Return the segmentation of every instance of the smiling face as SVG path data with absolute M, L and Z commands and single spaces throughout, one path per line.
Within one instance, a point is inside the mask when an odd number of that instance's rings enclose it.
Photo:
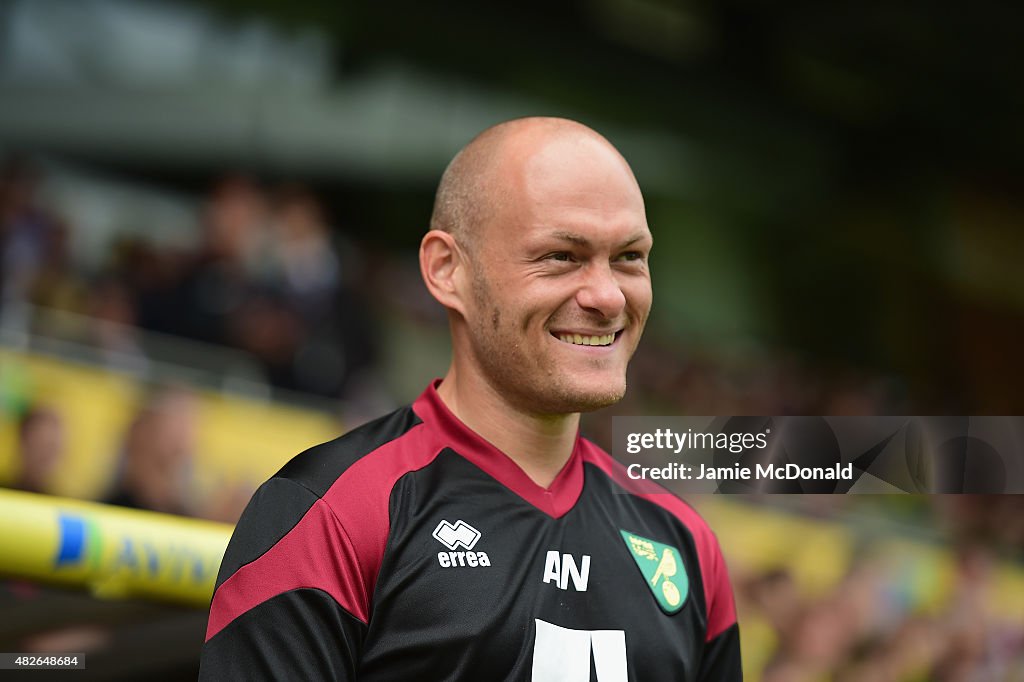
M 567 135 L 548 135 L 503 146 L 504 157 L 495 178 L 502 190 L 490 220 L 480 227 L 468 260 L 472 289 L 464 312 L 465 340 L 455 339 L 455 351 L 469 354 L 464 365 L 478 373 L 502 396 L 520 409 L 537 414 L 566 414 L 599 408 L 616 402 L 624 395 L 626 367 L 640 339 L 653 300 L 648 260 L 652 243 L 640 191 L 624 160 L 600 137 L 575 132 Z

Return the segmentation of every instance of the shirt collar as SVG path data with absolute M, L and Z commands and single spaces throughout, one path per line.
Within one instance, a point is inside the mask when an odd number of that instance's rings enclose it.
M 435 379 L 413 404 L 413 410 L 427 426 L 437 433 L 442 443 L 472 463 L 504 486 L 535 507 L 552 517 L 559 518 L 565 514 L 574 506 L 582 491 L 584 478 L 583 473 L 582 440 L 577 432 L 571 456 L 565 465 L 548 488 L 539 486 L 507 455 L 463 423 L 445 404 L 436 391 L 442 379 Z

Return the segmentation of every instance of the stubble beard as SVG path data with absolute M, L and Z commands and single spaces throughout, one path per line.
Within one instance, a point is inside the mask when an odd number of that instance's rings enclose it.
M 530 354 L 521 343 L 527 331 L 510 327 L 503 322 L 501 310 L 494 305 L 489 284 L 483 277 L 474 273 L 474 302 L 477 314 L 471 326 L 471 339 L 477 363 L 489 384 L 506 400 L 525 412 L 538 415 L 565 415 L 596 410 L 616 403 L 624 396 L 626 385 L 625 376 L 614 386 L 604 386 L 599 389 L 586 389 L 574 384 L 565 371 L 557 367 L 551 358 L 543 354 Z

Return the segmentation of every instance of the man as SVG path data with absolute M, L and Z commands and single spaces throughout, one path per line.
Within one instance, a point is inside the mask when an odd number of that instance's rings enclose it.
M 18 430 L 18 461 L 20 466 L 12 487 L 24 491 L 45 494 L 53 494 L 53 479 L 63 456 L 65 439 L 64 421 L 60 413 L 50 407 L 32 407 L 20 420 Z
M 652 301 L 648 256 L 652 243 L 640 190 L 626 162 L 606 140 L 585 126 L 561 119 L 531 118 L 502 123 L 482 133 L 455 157 L 441 179 L 429 231 L 421 242 L 420 263 L 427 288 L 448 309 L 453 351 L 451 367 L 412 405 L 295 458 L 256 493 L 227 549 L 213 602 L 200 675 L 206 679 L 480 680 L 584 681 L 735 680 L 741 677 L 733 598 L 716 540 L 692 509 L 668 494 L 629 489 L 614 460 L 578 435 L 579 412 L 609 405 L 623 397 L 627 364 L 640 338 Z

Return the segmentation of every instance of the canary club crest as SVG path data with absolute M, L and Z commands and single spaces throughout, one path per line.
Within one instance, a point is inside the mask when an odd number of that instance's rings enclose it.
M 674 614 L 682 608 L 688 595 L 688 575 L 682 563 L 680 552 L 674 547 L 660 543 L 620 529 L 620 532 L 625 543 L 659 605 L 666 614 Z

